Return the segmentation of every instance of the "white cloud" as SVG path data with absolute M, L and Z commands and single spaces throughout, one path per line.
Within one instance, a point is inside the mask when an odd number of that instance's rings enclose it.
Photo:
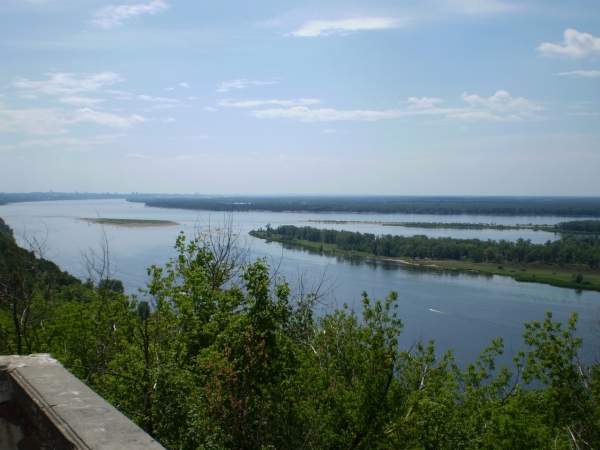
M 17 110 L 18 109 L 4 109 L 0 108 L 0 131 L 15 132 L 20 132 L 32 134 L 54 134 L 69 133 L 65 126 L 66 122 L 64 116 L 64 112 L 60 110 L 51 108 L 33 108 Z
M 559 76 L 564 76 L 585 77 L 600 77 L 600 70 L 574 70 L 576 71 L 563 72 L 556 74 Z
M 179 82 L 179 86 L 180 86 L 184 88 L 190 88 L 190 85 L 189 84 L 185 82 L 181 82 L 180 84 Z
M 177 121 L 174 118 L 170 117 L 169 118 L 163 119 L 163 122 L 171 123 Z
M 216 112 L 217 110 L 217 109 L 213 107 L 210 107 L 206 106 L 208 107 L 203 107 L 204 110 L 211 112 Z
M 591 34 L 580 32 L 574 29 L 566 29 L 564 32 L 564 40 L 562 44 L 547 43 L 543 43 L 536 49 L 545 56 L 566 56 L 574 58 L 580 58 L 598 54 L 600 54 L 600 38 L 592 36 Z
M 474 94 L 463 94 L 462 99 L 468 103 L 469 107 L 443 108 L 435 106 L 442 99 L 424 97 L 420 98 L 412 97 L 408 99 L 409 106 L 404 109 L 374 110 L 339 110 L 328 108 L 312 109 L 306 106 L 297 106 L 290 108 L 277 108 L 251 111 L 250 116 L 257 118 L 265 119 L 274 118 L 284 118 L 308 122 L 345 121 L 373 121 L 420 115 L 441 116 L 449 119 L 468 120 L 507 121 L 538 120 L 542 118 L 534 113 L 544 108 L 522 97 L 514 98 L 507 92 L 500 90 L 487 99 Z
M 89 108 L 84 108 L 75 111 L 73 118 L 68 122 L 72 123 L 85 122 L 95 123 L 101 125 L 120 128 L 126 128 L 130 127 L 136 123 L 145 122 L 148 120 L 141 116 L 134 114 L 129 117 L 120 116 L 115 114 L 95 111 Z
M 127 128 L 132 126 L 137 123 L 148 121 L 141 116 L 134 114 L 128 117 L 115 114 L 95 111 L 89 108 L 78 109 L 74 112 L 68 112 L 64 110 L 52 108 L 4 109 L 0 107 L 0 131 L 15 132 L 19 132 L 36 135 L 49 134 L 64 134 L 69 132 L 67 126 L 73 124 L 83 122 L 88 122 L 106 126 L 121 128 Z
M 166 90 L 164 91 L 170 91 L 174 90 L 174 87 L 168 87 L 164 89 Z
M 141 94 L 134 94 L 126 91 L 116 90 L 108 90 L 105 92 L 115 95 L 117 100 L 137 100 L 150 102 L 161 103 L 170 103 L 174 104 L 179 103 L 179 100 L 174 99 L 170 98 L 160 97 L 153 97 L 149 95 Z
M 133 97 L 133 99 L 135 99 L 145 101 L 161 103 L 179 103 L 179 101 L 175 99 L 159 97 L 154 97 L 147 95 L 138 95 Z M 132 99 L 130 98 L 124 98 L 127 99 Z
M 424 97 L 420 98 L 412 97 L 407 100 L 410 104 L 407 109 L 425 109 L 434 108 L 436 103 L 440 103 L 444 100 L 437 98 L 432 98 Z
M 14 82 L 13 86 L 22 89 L 26 89 L 31 92 L 55 95 L 71 96 L 83 92 L 93 92 L 101 90 L 103 87 L 124 81 L 124 77 L 114 72 L 102 72 L 94 74 L 88 75 L 81 78 L 76 78 L 76 75 L 72 73 L 53 73 L 47 74 L 50 78 L 49 80 L 39 81 L 34 81 L 26 79 L 21 79 Z
M 76 106 L 94 106 L 99 103 L 104 102 L 104 99 L 96 98 L 91 98 L 76 96 L 71 96 L 67 97 L 63 97 L 59 99 L 60 102 Z
M 489 121 L 517 121 L 524 120 L 522 116 L 515 114 L 511 114 L 502 116 L 494 114 L 490 111 L 470 111 L 466 110 L 464 111 L 457 111 L 447 115 L 447 118 L 454 119 L 472 121 L 484 120 Z
M 257 86 L 273 84 L 277 84 L 279 82 L 274 80 L 268 81 L 256 81 L 244 79 L 237 79 L 234 80 L 222 82 L 217 85 L 217 92 L 226 92 L 232 89 L 243 89 L 247 88 L 251 86 Z
M 544 108 L 522 97 L 513 98 L 507 91 L 502 90 L 498 90 L 494 95 L 486 99 L 474 94 L 463 93 L 462 99 L 474 107 L 481 107 L 495 111 L 502 112 L 506 112 L 510 110 L 521 112 L 530 111 L 536 111 L 543 110 Z
M 0 145 L 0 151 L 4 151 L 11 150 L 15 148 L 17 148 L 13 145 Z
M 151 156 L 139 153 L 128 153 L 127 152 L 126 157 L 131 158 L 145 159 L 149 159 L 153 157 Z
M 33 94 L 23 94 L 19 96 L 21 97 L 21 98 L 33 100 L 38 99 L 39 97 Z
M 225 99 L 218 102 L 218 106 L 239 107 L 257 107 L 267 105 L 290 106 L 303 106 L 323 103 L 321 99 L 316 99 L 300 98 L 302 99 L 284 100 L 273 99 L 265 100 L 254 100 L 238 101 L 235 99 Z
M 390 119 L 397 118 L 403 115 L 402 110 L 386 110 L 382 111 L 364 110 L 337 110 L 329 108 L 325 109 L 313 109 L 303 106 L 298 106 L 287 109 L 280 108 L 255 111 L 251 112 L 251 116 L 258 118 L 285 118 L 308 122 L 321 121 L 340 121 L 345 120 L 374 121 L 382 119 Z
M 108 6 L 97 10 L 94 14 L 94 18 L 91 22 L 100 28 L 107 29 L 123 25 L 139 16 L 147 14 L 154 15 L 169 8 L 171 6 L 162 0 L 152 0 L 146 4 L 142 3 L 130 5 Z
M 393 28 L 397 27 L 401 25 L 401 21 L 397 18 L 385 17 L 365 17 L 361 18 L 334 20 L 312 20 L 306 22 L 297 30 L 288 34 L 296 37 L 311 37 L 326 36 L 336 34 L 347 34 L 350 32 L 364 30 L 379 30 Z
M 20 143 L 22 147 L 55 147 L 57 146 L 64 147 L 70 150 L 88 150 L 98 145 L 102 145 L 109 144 L 114 142 L 125 135 L 121 134 L 115 135 L 100 135 L 87 138 L 67 138 L 45 139 L 32 140 Z

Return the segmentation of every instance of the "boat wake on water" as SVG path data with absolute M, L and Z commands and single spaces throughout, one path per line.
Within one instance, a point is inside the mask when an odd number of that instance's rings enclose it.
M 472 317 L 466 316 L 459 314 L 450 312 L 446 312 L 438 310 L 431 308 L 427 308 L 427 310 L 434 313 L 446 315 L 450 316 L 459 320 L 466 321 L 472 323 L 481 323 L 494 326 L 495 327 L 501 327 L 504 329 L 508 328 L 512 328 L 516 330 L 520 330 L 520 327 L 512 325 L 508 325 L 496 322 L 489 320 Z

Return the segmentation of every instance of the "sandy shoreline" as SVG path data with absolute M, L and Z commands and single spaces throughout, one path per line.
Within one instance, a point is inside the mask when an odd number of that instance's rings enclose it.
M 110 221 L 116 219 L 103 219 L 81 218 L 76 219 L 79 221 L 109 226 L 131 228 L 165 227 L 180 225 L 180 223 L 172 221 L 168 221 L 154 222 L 150 221 L 144 222 L 145 221 L 135 222 L 136 221 L 127 222 L 127 219 L 121 219 L 126 221 L 124 222 L 119 222 L 111 223 Z

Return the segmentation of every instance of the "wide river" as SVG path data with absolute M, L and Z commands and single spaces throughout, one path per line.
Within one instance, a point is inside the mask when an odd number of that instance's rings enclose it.
M 573 310 L 579 313 L 579 333 L 585 343 L 584 359 L 591 361 L 597 342 L 591 327 L 599 318 L 600 293 L 558 288 L 539 284 L 519 283 L 507 277 L 479 275 L 431 268 L 420 268 L 382 261 L 333 258 L 301 250 L 283 248 L 280 244 L 251 239 L 246 232 L 270 223 L 273 228 L 281 224 L 305 225 L 381 234 L 444 236 L 501 240 L 529 239 L 536 243 L 557 239 L 557 234 L 527 230 L 465 230 L 386 227 L 374 224 L 322 224 L 308 221 L 321 220 L 404 222 L 457 222 L 515 224 L 551 224 L 571 219 L 555 217 L 458 216 L 412 215 L 272 213 L 235 213 L 233 220 L 242 240 L 252 247 L 254 257 L 265 257 L 273 264 L 280 265 L 280 271 L 293 285 L 300 272 L 317 281 L 323 274 L 335 288 L 329 303 L 340 306 L 345 302 L 360 309 L 361 292 L 365 291 L 373 298 L 383 298 L 393 290 L 399 293 L 399 314 L 405 326 L 400 345 L 408 346 L 418 339 L 434 339 L 439 353 L 449 348 L 455 349 L 456 361 L 461 365 L 474 360 L 491 340 L 500 336 L 505 339 L 507 357 L 523 347 L 521 336 L 524 322 L 543 319 L 546 311 L 553 311 L 555 319 L 565 322 Z M 100 227 L 78 219 L 96 217 L 138 219 L 158 219 L 179 222 L 179 226 L 149 228 L 105 227 L 110 243 L 110 251 L 116 266 L 115 278 L 123 280 L 127 293 L 133 293 L 147 281 L 146 269 L 153 264 L 161 266 L 174 255 L 173 243 L 181 230 L 191 235 L 195 227 L 209 225 L 217 229 L 224 221 L 223 213 L 151 208 L 121 200 L 82 200 L 75 201 L 38 202 L 0 205 L 0 215 L 16 232 L 46 240 L 47 256 L 73 275 L 84 277 L 81 253 L 89 249 L 99 250 Z

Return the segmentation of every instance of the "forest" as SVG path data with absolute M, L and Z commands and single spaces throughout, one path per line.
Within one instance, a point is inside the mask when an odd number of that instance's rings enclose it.
M 563 265 L 568 264 L 582 264 L 596 269 L 600 262 L 600 238 L 596 236 L 587 236 L 567 235 L 556 241 L 548 241 L 543 244 L 534 244 L 529 240 L 519 239 L 515 242 L 503 240 L 498 241 L 473 239 L 457 239 L 448 237 L 432 238 L 420 234 L 410 237 L 387 234 L 383 235 L 326 229 L 320 229 L 308 226 L 300 227 L 289 225 L 282 225 L 274 229 L 270 228 L 257 230 L 254 235 L 283 242 L 297 239 L 318 243 L 335 244 L 340 250 L 364 252 L 378 256 L 429 259 L 469 260 L 475 262 L 485 261 L 499 263 L 510 261 L 522 263 L 537 263 Z
M 595 233 L 600 234 L 600 220 L 578 220 L 576 221 L 561 222 L 555 225 L 555 229 L 561 231 L 566 231 L 580 233 Z
M 138 201 L 156 207 L 219 211 L 262 211 L 285 212 L 342 213 L 421 214 L 432 214 L 455 215 L 464 214 L 477 215 L 545 216 L 600 217 L 600 198 L 594 197 L 435 197 L 401 197 L 397 196 L 339 197 L 230 197 L 218 196 L 211 198 L 178 197 L 164 198 L 128 198 L 129 201 Z
M 406 349 L 398 346 L 403 324 L 396 308 L 402 293 L 391 292 L 385 299 L 372 299 L 364 292 L 360 311 L 328 304 L 328 288 L 322 280 L 285 280 L 262 259 L 255 259 L 230 230 L 180 235 L 174 244 L 178 255 L 162 267 L 150 266 L 148 285 L 136 296 L 123 295 L 123 285 L 106 271 L 106 247 L 96 255 L 98 264 L 88 267 L 90 278 L 83 282 L 62 271 L 35 248 L 19 248 L 9 227 L 0 220 L 0 354 L 49 353 L 168 449 L 545 449 L 600 448 L 600 376 L 598 363 L 585 364 L 578 358 L 583 342 L 576 336 L 577 314 L 564 324 L 554 321 L 551 313 L 523 326 L 523 343 L 506 350 L 502 338 L 483 344 L 480 358 L 463 368 L 455 365 L 452 350 L 440 355 L 431 341 L 416 341 Z M 513 356 L 513 365 L 498 367 L 497 357 L 506 351 Z M 531 244 L 521 243 L 506 251 L 527 255 Z

